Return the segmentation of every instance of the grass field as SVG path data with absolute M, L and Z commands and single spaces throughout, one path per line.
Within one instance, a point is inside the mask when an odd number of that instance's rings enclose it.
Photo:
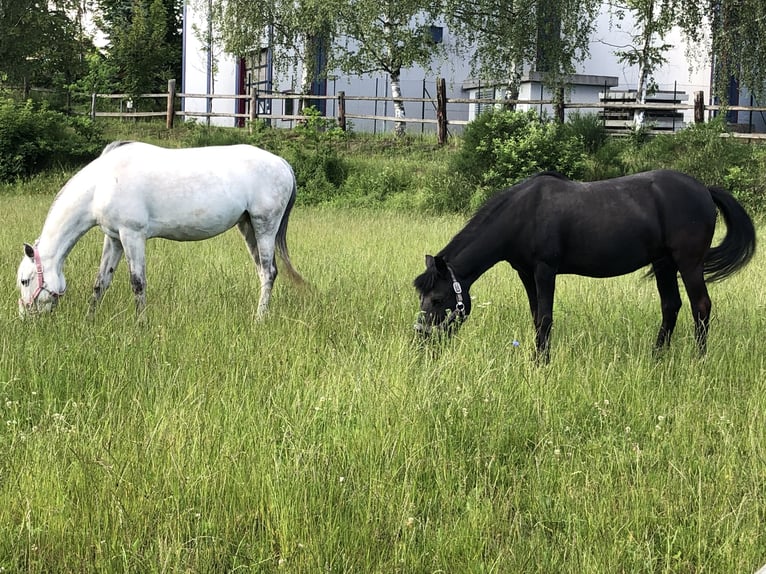
M 606 281 L 563 276 L 558 283 L 551 365 L 539 367 L 532 362 L 533 331 L 520 281 L 505 267 L 494 268 L 473 287 L 474 313 L 457 338 L 442 348 L 420 349 L 412 339 L 418 301 L 410 281 L 422 270 L 424 253 L 438 251 L 461 226 L 464 218 L 296 209 L 288 235 L 293 261 L 314 289 L 305 293 L 278 278 L 268 319 L 254 321 L 259 284 L 245 248 L 236 231 L 201 243 L 150 242 L 148 249 L 148 322 L 137 324 L 124 262 L 94 321 L 85 317 L 100 252 L 101 234 L 92 230 L 74 249 L 65 268 L 69 289 L 54 316 L 23 322 L 17 318 L 15 278 L 23 241 L 35 240 L 51 197 L 22 195 L 1 198 L 0 256 L 4 273 L 0 314 L 0 572 L 522 572 L 561 573 L 673 572 L 752 573 L 766 561 L 766 373 L 763 337 L 766 330 L 766 262 L 762 250 L 744 272 L 710 288 L 714 309 L 707 357 L 697 360 L 686 298 L 671 350 L 655 361 L 650 350 L 660 319 L 654 285 L 637 274 Z

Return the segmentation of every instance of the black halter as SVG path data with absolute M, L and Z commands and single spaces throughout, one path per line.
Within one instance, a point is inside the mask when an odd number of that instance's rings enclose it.
M 455 322 L 460 323 L 465 320 L 466 316 L 465 310 L 465 306 L 462 294 L 462 288 L 455 275 L 451 267 L 447 265 L 448 270 L 452 281 L 452 287 L 456 297 L 456 303 L 455 308 L 438 327 L 445 329 L 449 327 Z

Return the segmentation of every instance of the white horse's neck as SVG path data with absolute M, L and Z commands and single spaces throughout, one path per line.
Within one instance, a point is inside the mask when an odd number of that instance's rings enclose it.
M 44 268 L 53 274 L 63 282 L 63 264 L 70 251 L 79 239 L 96 224 L 92 209 L 92 203 L 94 187 L 87 167 L 72 178 L 57 195 L 49 211 L 38 239 L 37 246 Z

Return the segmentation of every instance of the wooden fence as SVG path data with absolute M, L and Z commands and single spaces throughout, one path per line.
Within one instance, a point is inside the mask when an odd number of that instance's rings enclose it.
M 386 115 L 354 114 L 347 112 L 347 103 L 351 101 L 393 101 L 391 97 L 347 95 L 342 91 L 330 96 L 309 95 L 303 96 L 293 93 L 259 93 L 255 90 L 249 95 L 177 93 L 175 80 L 169 80 L 167 93 L 140 94 L 138 98 L 166 101 L 166 109 L 162 111 L 134 111 L 122 109 L 117 112 L 97 111 L 97 99 L 115 99 L 130 104 L 133 98 L 127 94 L 91 94 L 91 117 L 147 118 L 152 117 L 165 117 L 168 129 L 173 128 L 176 117 L 196 118 L 226 117 L 250 122 L 261 120 L 305 121 L 311 117 L 300 113 L 290 114 L 259 113 L 259 102 L 300 98 L 313 102 L 325 100 L 335 102 L 337 111 L 335 118 L 339 127 L 345 131 L 349 119 L 426 124 L 435 124 L 438 142 L 443 145 L 447 140 L 449 126 L 467 125 L 469 120 L 448 118 L 448 104 L 482 104 L 506 106 L 516 104 L 539 106 L 553 106 L 557 120 L 563 123 L 566 110 L 598 110 L 604 112 L 609 110 L 632 111 L 666 111 L 682 112 L 693 109 L 694 122 L 703 123 L 710 114 L 717 112 L 766 112 L 766 107 L 744 106 L 722 106 L 705 104 L 703 91 L 695 92 L 693 103 L 638 103 L 605 101 L 584 103 L 564 102 L 562 96 L 557 100 L 527 100 L 446 98 L 446 81 L 441 78 L 436 81 L 436 98 L 398 98 L 403 103 L 431 104 L 435 110 L 435 118 L 398 118 Z M 228 99 L 245 102 L 246 113 L 233 113 L 185 111 L 179 108 L 181 98 L 205 99 L 209 102 L 208 109 L 212 109 L 212 100 Z M 766 139 L 766 133 L 734 133 L 730 136 L 752 139 Z

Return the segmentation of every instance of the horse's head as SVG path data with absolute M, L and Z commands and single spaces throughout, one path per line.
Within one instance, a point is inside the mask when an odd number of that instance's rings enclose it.
M 19 314 L 22 318 L 28 314 L 35 314 L 53 311 L 65 289 L 64 278 L 57 276 L 53 269 L 45 269 L 37 247 L 24 243 L 24 254 L 17 273 L 17 285 L 20 291 L 19 308 Z
M 463 288 L 450 267 L 441 256 L 434 256 L 426 255 L 426 270 L 414 280 L 414 285 L 420 295 L 420 306 L 421 312 L 414 329 L 424 336 L 428 336 L 435 332 L 450 335 L 458 328 L 471 312 L 471 300 L 467 290 Z

